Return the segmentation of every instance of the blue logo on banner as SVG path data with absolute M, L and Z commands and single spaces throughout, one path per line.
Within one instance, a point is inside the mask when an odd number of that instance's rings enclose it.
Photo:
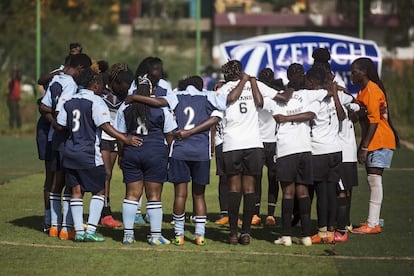
M 251 75 L 257 76 L 261 69 L 268 67 L 272 69 L 275 73 L 275 78 L 281 78 L 287 83 L 286 71 L 289 65 L 293 63 L 299 63 L 303 65 L 306 72 L 313 64 L 312 52 L 317 48 L 327 48 L 331 54 L 330 64 L 333 72 L 338 78 L 342 79 L 351 93 L 357 93 L 357 87 L 353 85 L 350 80 L 350 68 L 352 61 L 360 57 L 368 57 L 372 59 L 376 65 L 378 72 L 381 72 L 381 58 L 379 50 L 375 42 L 367 40 L 363 40 L 352 37 L 325 33 L 301 32 L 296 33 L 289 33 L 259 36 L 239 41 L 231 41 L 221 44 L 221 50 L 224 63 L 229 59 L 236 59 L 242 62 L 244 71 Z

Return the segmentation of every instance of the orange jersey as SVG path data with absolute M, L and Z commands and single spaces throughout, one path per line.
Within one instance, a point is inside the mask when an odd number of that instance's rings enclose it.
M 396 149 L 396 144 L 395 137 L 394 133 L 389 124 L 387 118 L 388 111 L 387 110 L 387 105 L 384 93 L 376 83 L 369 81 L 366 87 L 358 93 L 357 100 L 365 106 L 367 110 L 367 115 L 369 122 L 375 124 L 377 122 L 378 126 L 372 139 L 368 147 L 368 150 L 371 151 L 383 148 L 394 150 Z

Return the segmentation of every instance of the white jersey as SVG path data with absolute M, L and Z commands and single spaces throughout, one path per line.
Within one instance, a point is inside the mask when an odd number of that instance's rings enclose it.
M 276 154 L 277 158 L 297 153 L 306 152 L 311 152 L 312 148 L 311 143 L 309 120 L 305 122 L 287 122 L 278 124 L 277 132 L 276 136 L 277 140 L 277 150 Z M 311 110 L 312 104 L 310 103 L 323 101 L 327 94 L 327 90 L 302 90 L 294 91 L 290 100 L 286 103 L 278 102 L 265 98 L 263 108 L 272 112 L 272 115 L 280 114 L 285 116 L 294 115 L 310 111 L 316 114 L 315 110 Z
M 340 152 L 342 150 L 340 145 L 338 136 L 339 126 L 339 122 L 335 105 L 333 97 L 327 97 L 321 102 L 316 102 L 312 104 L 314 110 L 318 110 L 314 123 L 312 127 L 312 154 L 315 155 L 327 154 L 336 152 Z M 311 90 L 310 93 L 314 93 Z
M 276 122 L 273 117 L 271 113 L 267 110 L 263 109 L 259 109 L 259 116 L 258 114 L 259 121 L 259 125 L 260 135 L 262 142 L 271 143 L 276 142 Z M 279 92 L 259 81 L 257 81 L 258 86 L 259 90 L 264 98 L 273 99 L 277 94 Z
M 217 146 L 223 143 L 223 130 L 224 126 L 223 123 L 224 113 L 220 111 L 216 110 L 210 115 L 213 116 L 220 118 L 220 121 L 216 124 L 215 129 L 216 129 L 215 134 L 214 141 L 214 145 Z
M 347 106 L 354 111 L 358 111 L 360 108 L 358 104 L 352 103 L 353 98 L 351 95 L 347 94 L 342 91 L 338 91 L 338 95 L 342 106 L 347 116 L 339 125 L 339 129 L 338 136 L 339 140 L 342 150 L 342 162 L 357 162 L 357 146 L 355 137 L 355 133 L 354 126 L 353 122 L 349 119 Z
M 263 148 L 263 144 L 260 137 L 258 114 L 258 109 L 255 104 L 254 101 L 250 82 L 248 81 L 244 86 L 240 97 L 234 102 L 227 106 L 224 114 L 223 145 L 223 152 L 245 149 L 256 148 Z M 236 87 L 240 80 L 227 82 L 216 93 L 218 94 L 227 96 L 219 98 L 225 101 L 228 94 Z

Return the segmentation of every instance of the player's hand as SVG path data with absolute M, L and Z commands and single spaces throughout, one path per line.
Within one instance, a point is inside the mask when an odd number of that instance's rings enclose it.
M 140 146 L 144 143 L 142 143 L 142 138 L 140 138 L 136 136 L 128 136 L 126 137 L 126 141 L 125 143 L 132 146 Z
M 241 80 L 244 81 L 249 81 L 250 79 L 250 75 L 246 74 L 247 73 L 242 73 Z
M 131 104 L 129 103 L 134 102 L 134 97 L 133 96 L 135 95 L 128 95 L 125 99 L 125 104 Z
M 175 138 L 178 140 L 182 140 L 187 138 L 191 136 L 191 135 L 190 131 L 186 130 L 177 130 L 175 134 Z
M 282 123 L 287 122 L 287 116 L 280 114 L 275 115 L 273 116 L 277 123 Z
M 364 150 L 360 149 L 358 151 L 358 161 L 360 164 L 364 164 L 365 163 L 367 158 L 368 150 Z

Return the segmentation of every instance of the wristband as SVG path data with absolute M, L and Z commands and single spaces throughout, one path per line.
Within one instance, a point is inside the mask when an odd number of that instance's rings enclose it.
M 368 148 L 366 147 L 361 147 L 360 149 L 363 151 L 368 151 Z

